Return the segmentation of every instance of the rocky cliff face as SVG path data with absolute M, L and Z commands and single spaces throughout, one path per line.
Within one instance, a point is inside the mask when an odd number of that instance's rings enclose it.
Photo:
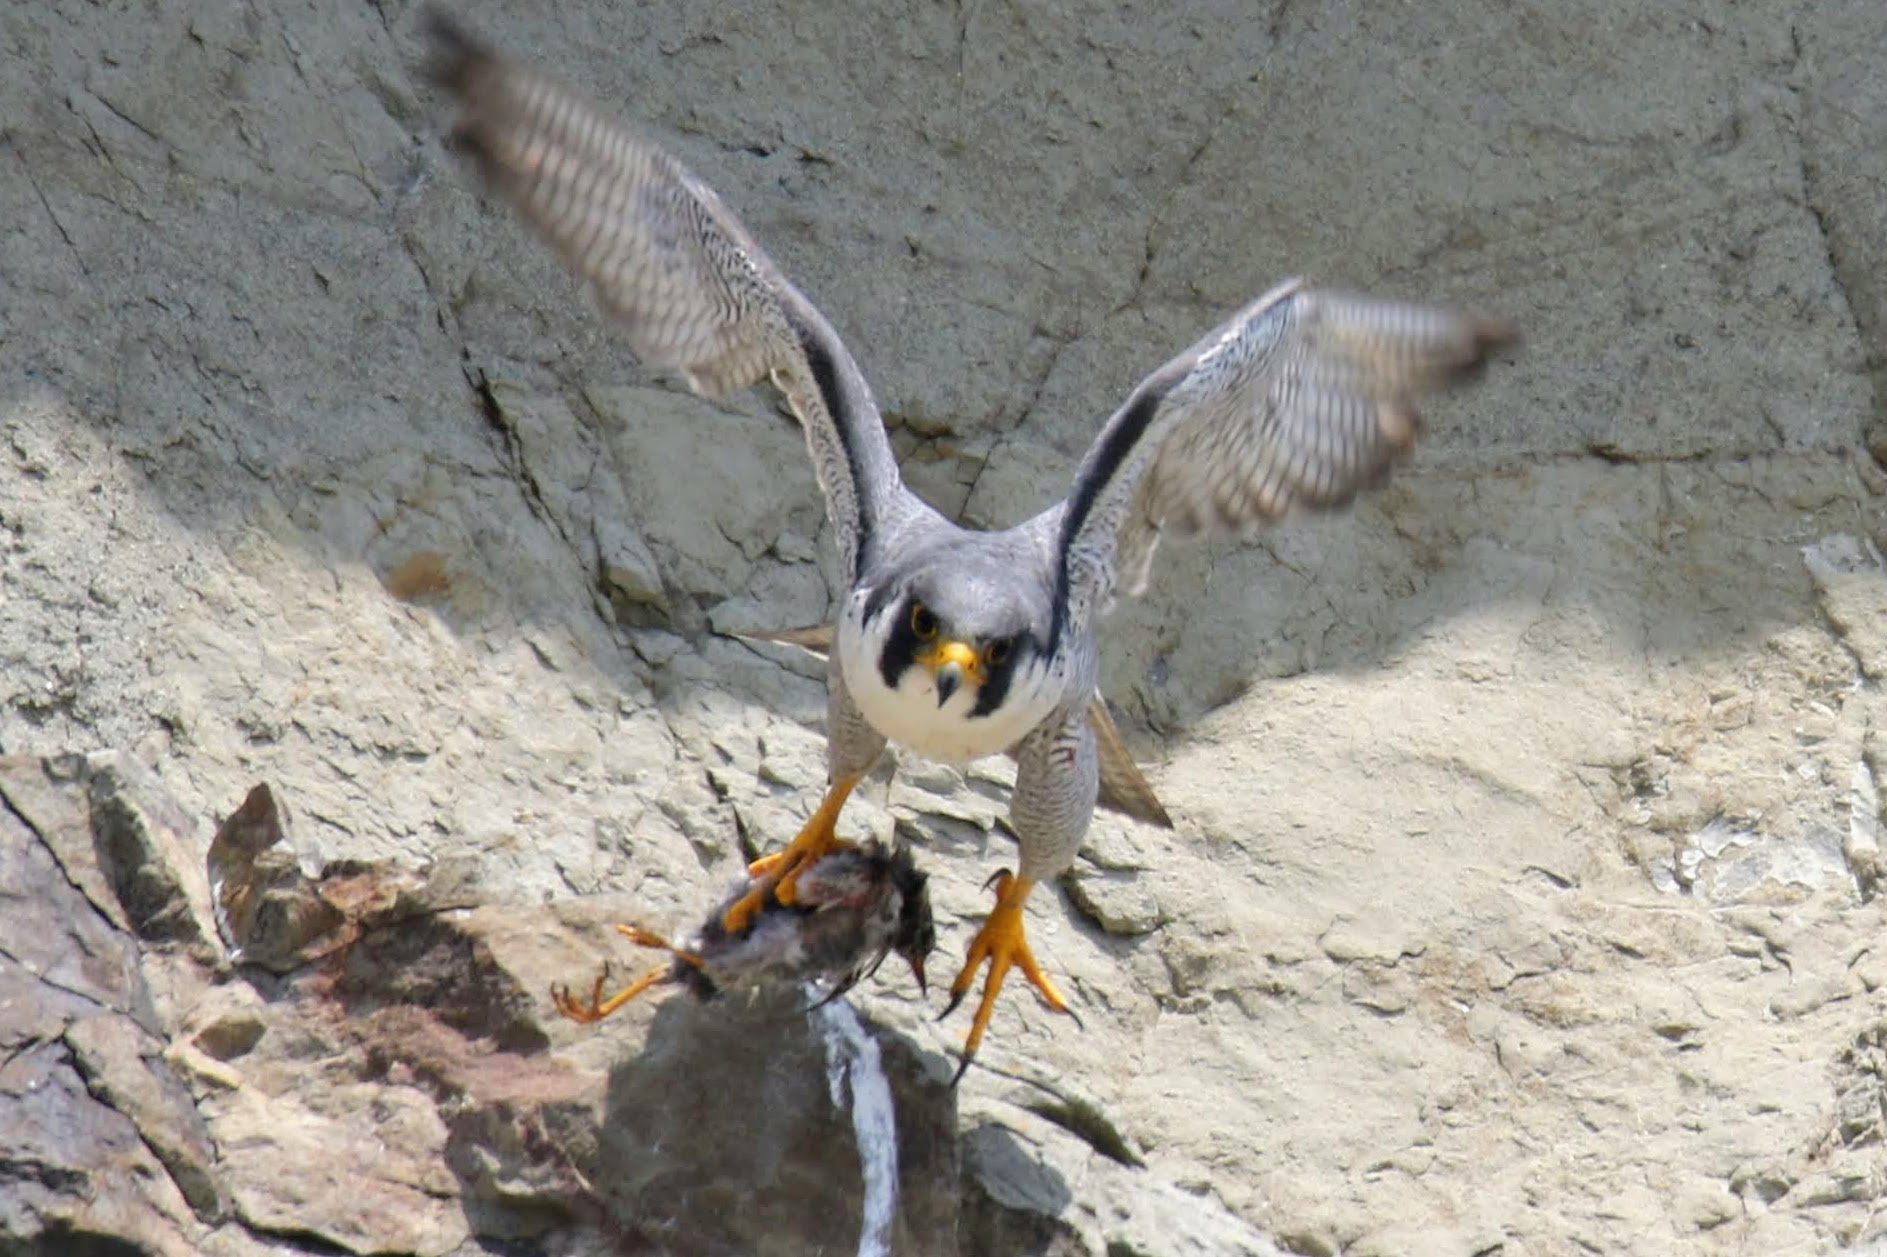
M 651 129 L 716 186 L 842 330 L 883 400 L 913 485 L 968 522 L 1006 524 L 1057 497 L 1093 429 L 1140 375 L 1283 274 L 1469 303 L 1516 319 L 1530 345 L 1469 397 L 1440 405 L 1410 467 L 1354 513 L 1208 549 L 1166 549 L 1153 593 L 1110 627 L 1107 689 L 1178 828 L 1167 834 L 1103 816 L 1061 896 L 1039 896 L 1029 929 L 1086 1030 L 1012 993 L 960 1091 L 945 1088 L 961 1027 L 889 976 L 855 997 L 859 1023 L 778 1004 L 646 1002 L 597 1030 L 556 1023 L 543 992 L 619 953 L 610 920 L 685 928 L 717 898 L 749 849 L 789 837 L 822 784 L 820 665 L 730 633 L 820 622 L 834 593 L 830 544 L 797 431 L 757 395 L 715 408 L 649 382 L 523 230 L 480 200 L 435 141 L 442 111 L 416 88 L 413 15 L 397 4 L 155 3 L 121 9 L 57 2 L 0 9 L 0 748 L 0 1251 L 30 1253 L 851 1252 L 876 1235 L 896 1253 L 1811 1253 L 1880 1246 L 1887 1061 L 1878 804 L 1887 670 L 1886 159 L 1880 4 L 1420 6 L 993 6 L 520 4 L 470 18 Z M 845 826 L 913 842 L 932 879 L 947 968 L 986 906 L 981 880 L 1009 858 L 1003 764 L 959 773 L 907 762 L 864 789 Z M 209 842 L 262 781 L 296 818 L 273 847 L 268 944 L 234 964 L 210 917 Z M 895 1204 L 869 1117 L 880 1086 L 897 1114 Z

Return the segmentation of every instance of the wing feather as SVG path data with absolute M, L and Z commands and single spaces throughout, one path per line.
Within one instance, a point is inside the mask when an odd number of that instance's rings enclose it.
M 1440 306 L 1311 289 L 1294 280 L 1271 290 L 1144 381 L 1105 426 L 1082 463 L 1061 522 L 1062 585 L 1057 611 L 1083 626 L 1110 603 L 1117 585 L 1141 593 L 1160 536 L 1236 533 L 1301 510 L 1342 508 L 1360 491 L 1380 485 L 1420 431 L 1417 399 L 1475 371 L 1493 349 L 1515 338 L 1506 324 Z
M 542 74 L 502 58 L 447 15 L 434 8 L 424 18 L 433 49 L 426 71 L 461 104 L 454 135 L 476 160 L 490 186 L 502 194 L 619 325 L 634 354 L 650 366 L 677 371 L 699 394 L 722 395 L 771 378 L 801 420 L 850 580 L 855 576 L 876 524 L 901 486 L 879 411 L 853 359 L 824 317 L 784 276 L 714 191 L 669 154 Z

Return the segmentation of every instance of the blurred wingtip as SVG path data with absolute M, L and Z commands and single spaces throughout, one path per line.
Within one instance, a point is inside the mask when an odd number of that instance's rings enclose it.
M 1471 334 L 1481 357 L 1505 349 L 1515 348 L 1522 344 L 1524 339 L 1517 325 L 1509 320 L 1496 316 L 1470 315 Z
M 428 54 L 420 67 L 429 82 L 463 96 L 473 76 L 493 59 L 494 53 L 468 26 L 441 4 L 427 3 L 420 8 L 418 26 L 429 44 Z
M 1466 324 L 1465 342 L 1455 363 L 1445 371 L 1443 379 L 1462 384 L 1479 379 L 1495 359 L 1509 357 L 1521 345 L 1523 338 L 1516 324 L 1503 318 L 1466 312 L 1462 317 Z

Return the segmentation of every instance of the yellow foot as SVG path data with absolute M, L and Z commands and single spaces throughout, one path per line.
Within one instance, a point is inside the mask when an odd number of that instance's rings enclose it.
M 836 843 L 834 828 L 842 806 L 860 778 L 855 776 L 841 779 L 830 786 L 822 802 L 800 832 L 784 850 L 754 862 L 749 871 L 755 882 L 747 892 L 727 908 L 723 916 L 723 927 L 730 936 L 744 933 L 770 896 L 783 904 L 794 903 L 796 883 L 800 873 L 830 852 Z
M 1022 908 L 1035 883 L 1030 879 L 1015 877 L 1005 870 L 998 872 L 988 884 L 996 889 L 997 904 L 972 941 L 965 963 L 951 986 L 949 1002 L 939 1020 L 950 1015 L 961 1003 L 985 959 L 991 964 L 981 998 L 966 1040 L 963 1059 L 952 1085 L 960 1080 L 977 1051 L 1011 965 L 1019 966 L 1025 977 L 1053 1010 L 1078 1018 L 1036 962 L 1026 940 Z
M 748 864 L 749 879 L 758 880 L 771 876 L 783 867 L 788 853 L 786 848 L 758 858 Z M 855 844 L 843 839 L 832 837 L 825 854 L 830 854 L 851 849 Z M 810 867 L 813 861 L 806 861 L 806 867 Z
M 589 1024 L 603 1019 L 649 988 L 672 978 L 672 966 L 664 965 L 649 971 L 612 996 L 604 998 L 603 989 L 608 979 L 609 969 L 606 963 L 596 978 L 587 1002 L 577 1000 L 567 987 L 553 986 L 550 993 L 553 1005 L 559 1013 L 581 1024 Z M 699 955 L 673 946 L 659 935 L 634 925 L 618 924 L 616 930 L 639 945 L 668 951 L 678 958 L 698 968 L 704 963 Z

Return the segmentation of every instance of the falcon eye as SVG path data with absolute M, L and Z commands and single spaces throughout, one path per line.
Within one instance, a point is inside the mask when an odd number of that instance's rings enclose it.
M 986 664 L 990 666 L 1001 666 L 1009 659 L 1012 649 L 1012 641 L 1006 637 L 990 641 L 984 648 L 983 657 Z
M 911 627 L 916 636 L 923 641 L 933 640 L 939 633 L 939 623 L 935 615 L 921 603 L 913 602 L 911 614 Z

